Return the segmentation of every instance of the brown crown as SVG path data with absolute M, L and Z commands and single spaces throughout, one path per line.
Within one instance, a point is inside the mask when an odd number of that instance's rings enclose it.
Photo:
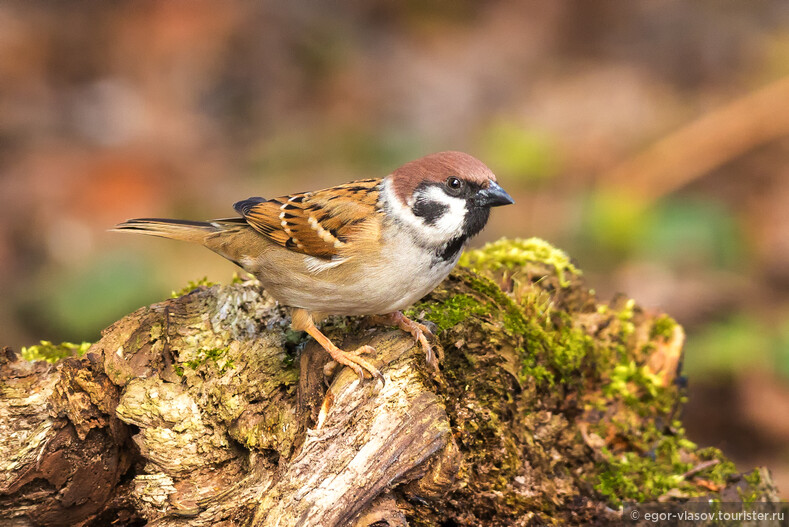
M 456 151 L 446 151 L 428 155 L 419 159 L 406 163 L 394 171 L 391 176 L 395 193 L 404 204 L 421 183 L 442 182 L 451 176 L 479 185 L 483 188 L 488 187 L 490 181 L 496 181 L 495 175 L 483 162 L 468 154 Z

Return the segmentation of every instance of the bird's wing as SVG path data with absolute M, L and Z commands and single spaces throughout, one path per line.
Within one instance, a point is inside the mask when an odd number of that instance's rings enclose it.
M 340 257 L 350 245 L 364 233 L 370 231 L 370 223 L 376 221 L 379 215 L 378 206 L 381 179 L 365 179 L 318 191 L 295 194 L 272 199 L 252 198 L 235 203 L 234 209 L 257 231 L 282 247 L 311 256 L 326 259 Z

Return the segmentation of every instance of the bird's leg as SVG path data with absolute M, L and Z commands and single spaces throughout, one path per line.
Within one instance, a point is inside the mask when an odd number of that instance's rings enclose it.
M 329 340 L 315 325 L 311 314 L 307 311 L 303 309 L 294 309 L 292 313 L 292 328 L 297 331 L 305 331 L 311 336 L 331 355 L 332 359 L 338 363 L 352 368 L 360 376 L 360 382 L 364 382 L 364 372 L 365 370 L 374 378 L 380 379 L 384 383 L 384 378 L 378 369 L 367 361 L 357 355 L 361 353 L 366 353 L 374 351 L 372 347 L 368 346 L 362 346 L 354 352 L 347 352 L 340 349 Z
M 408 318 L 400 311 L 396 311 L 382 316 L 377 319 L 389 324 L 398 326 L 400 329 L 409 333 L 420 343 L 426 355 L 426 361 L 433 369 L 438 370 L 438 362 L 427 337 L 433 337 L 432 333 L 428 327 L 420 323 L 413 321 Z

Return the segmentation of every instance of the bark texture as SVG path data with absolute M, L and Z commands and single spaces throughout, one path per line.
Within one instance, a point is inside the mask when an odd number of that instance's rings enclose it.
M 410 314 L 434 322 L 442 358 L 440 374 L 432 372 L 410 336 L 393 328 L 367 327 L 362 319 L 333 318 L 324 323 L 324 332 L 347 349 L 370 343 L 376 350 L 370 359 L 384 374 L 387 383 L 361 382 L 351 370 L 330 367 L 327 354 L 302 334 L 289 331 L 289 317 L 254 282 L 198 288 L 180 297 L 142 308 L 110 326 L 84 356 L 29 363 L 7 348 L 0 356 L 0 524 L 16 526 L 98 525 L 216 526 L 334 526 L 618 524 L 628 503 L 663 500 L 674 504 L 693 498 L 775 502 L 776 495 L 765 470 L 740 475 L 718 450 L 700 448 L 685 439 L 679 415 L 683 384 L 680 370 L 683 330 L 665 315 L 645 313 L 625 298 L 601 305 L 562 253 L 537 240 L 499 242 L 463 257 L 467 267 L 457 270 Z

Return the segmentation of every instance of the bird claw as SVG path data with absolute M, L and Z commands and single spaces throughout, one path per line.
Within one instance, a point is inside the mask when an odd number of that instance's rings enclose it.
M 435 337 L 435 336 L 431 328 L 424 324 L 415 321 L 411 321 L 414 325 L 418 327 L 420 331 L 428 337 L 432 338 Z
M 426 329 L 425 333 L 431 338 L 435 337 L 435 333 L 438 327 L 434 322 L 428 320 L 424 320 L 420 325 L 425 329 Z
M 383 385 L 386 381 L 380 371 L 366 360 L 358 356 L 364 354 L 374 353 L 375 349 L 369 345 L 365 345 L 351 352 L 344 351 L 337 348 L 333 350 L 328 350 L 334 360 L 338 363 L 349 367 L 355 371 L 359 377 L 360 384 L 365 381 L 365 372 L 369 373 L 373 379 L 380 380 Z
M 357 365 L 352 366 L 352 367 L 359 377 L 359 382 L 360 384 L 364 382 L 365 378 L 364 374 L 364 370 L 359 366 Z
M 375 374 L 373 374 L 373 378 L 380 382 L 381 383 L 381 387 L 385 386 L 386 382 L 386 381 L 384 377 L 381 373 L 380 371 L 376 370 Z
M 434 334 L 427 326 L 418 322 L 411 320 L 400 312 L 396 312 L 391 315 L 393 320 L 401 330 L 405 331 L 411 334 L 415 340 L 419 342 L 425 353 L 426 361 L 431 368 L 438 371 L 438 362 L 427 337 L 433 338 Z
M 419 328 L 414 336 L 416 340 L 420 343 L 425 353 L 426 361 L 433 369 L 438 370 L 438 364 L 434 353 L 433 352 L 432 347 L 425 336 L 425 332 L 420 329 Z M 428 333 L 428 334 L 432 336 L 432 333 Z
M 363 354 L 370 354 L 375 353 L 375 348 L 369 345 L 364 345 L 349 353 L 350 353 L 357 356 Z
M 365 370 L 375 379 L 379 379 L 383 383 L 385 383 L 385 379 L 378 369 L 367 361 L 358 355 L 368 353 L 372 353 L 375 351 L 373 347 L 366 345 L 359 348 L 352 352 L 347 352 L 340 349 L 316 327 L 311 314 L 308 311 L 298 308 L 293 310 L 291 326 L 297 330 L 304 330 L 317 341 L 320 346 L 329 353 L 334 362 L 341 365 L 350 367 L 359 375 L 360 383 L 364 381 Z

